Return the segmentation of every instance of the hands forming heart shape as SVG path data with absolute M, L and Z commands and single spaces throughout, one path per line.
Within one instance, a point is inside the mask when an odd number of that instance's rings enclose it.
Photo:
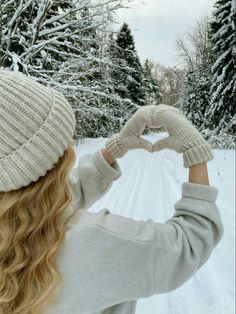
M 180 151 L 180 147 L 175 145 L 175 140 L 170 136 L 161 140 L 157 141 L 153 144 L 147 140 L 140 137 L 142 133 L 146 126 L 150 128 L 154 128 L 156 132 L 167 131 L 168 133 L 172 131 L 168 127 L 168 116 L 170 118 L 170 113 L 167 117 L 166 112 L 172 113 L 172 118 L 174 114 L 176 115 L 180 115 L 185 118 L 179 109 L 165 104 L 161 104 L 157 106 L 155 105 L 146 106 L 139 108 L 120 131 L 119 135 L 122 139 L 122 143 L 124 148 L 128 150 L 137 148 L 144 149 L 150 152 L 158 151 L 164 148 L 171 148 Z
M 184 153 L 184 165 L 186 168 L 193 164 L 208 161 L 214 157 L 209 144 L 205 140 L 200 133 L 194 126 L 184 115 L 180 110 L 172 106 L 163 104 L 140 107 L 127 122 L 123 127 L 119 133 L 113 134 L 111 138 L 108 139 L 105 146 L 113 158 L 121 157 L 125 155 L 128 150 L 135 149 L 144 149 L 152 153 L 156 151 L 159 151 L 165 148 L 172 149 L 179 153 Z M 167 131 L 169 136 L 159 140 L 153 144 L 147 140 L 140 137 L 146 126 L 153 128 L 158 132 Z
M 158 151 L 164 148 L 171 148 L 177 151 L 181 152 L 181 148 L 173 137 L 173 135 L 155 142 L 154 144 L 145 139 L 140 137 L 142 133 L 146 126 L 153 128 L 158 132 L 163 131 L 171 132 L 171 128 L 168 127 L 168 123 L 171 117 L 174 118 L 173 114 L 174 115 L 180 115 L 185 118 L 179 109 L 173 107 L 168 105 L 161 104 L 157 106 L 155 105 L 145 106 L 138 109 L 121 130 L 120 133 L 113 135 L 113 139 L 119 139 L 120 148 L 123 152 L 119 151 L 123 156 L 126 151 L 133 149 L 144 149 L 150 152 Z

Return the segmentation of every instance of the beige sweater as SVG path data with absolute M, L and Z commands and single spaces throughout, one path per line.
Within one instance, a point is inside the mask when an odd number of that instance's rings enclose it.
M 118 179 L 123 174 L 117 161 L 110 165 L 105 160 L 100 149 L 93 154 L 86 154 L 81 157 L 77 166 L 71 172 L 70 180 L 74 194 L 73 205 L 74 209 L 79 208 L 71 220 L 70 228 L 67 232 L 64 245 L 58 257 L 59 266 L 63 279 L 63 287 L 54 304 L 45 306 L 44 314 L 134 314 L 138 298 L 145 298 L 174 290 L 184 284 L 209 258 L 213 250 L 222 238 L 224 230 L 219 210 L 215 202 L 219 193 L 216 187 L 186 182 L 182 183 L 182 197 L 174 204 L 175 214 L 165 223 L 160 223 L 150 219 L 146 221 L 129 218 L 111 213 L 108 208 L 103 208 L 97 213 L 86 211 L 90 206 L 108 192 L 112 185 L 113 181 Z

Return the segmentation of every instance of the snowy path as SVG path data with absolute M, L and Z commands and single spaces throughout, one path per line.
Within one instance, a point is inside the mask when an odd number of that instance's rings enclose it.
M 180 288 L 169 293 L 138 300 L 136 314 L 143 314 L 231 314 L 235 313 L 235 270 L 234 266 L 235 252 L 235 182 L 235 150 L 222 150 L 214 149 L 215 159 L 208 163 L 210 185 L 216 186 L 219 190 L 218 197 L 216 203 L 222 214 L 222 218 L 225 230 L 224 237 L 207 262 L 201 269 Z M 151 217 L 154 221 L 163 223 L 174 214 L 173 204 L 181 197 L 181 183 L 188 180 L 188 170 L 183 167 L 182 155 L 172 150 L 164 150 L 151 154 L 142 150 L 131 150 L 122 158 L 117 160 L 123 173 L 121 177 L 114 183 L 108 193 L 88 210 L 94 213 L 105 207 L 113 213 L 133 218 L 146 220 Z M 106 139 L 99 138 L 97 139 L 87 139 L 76 148 L 78 157 L 77 162 L 80 156 L 86 153 L 93 153 L 99 148 L 104 147 Z M 152 143 L 159 138 L 166 137 L 167 133 L 142 135 Z

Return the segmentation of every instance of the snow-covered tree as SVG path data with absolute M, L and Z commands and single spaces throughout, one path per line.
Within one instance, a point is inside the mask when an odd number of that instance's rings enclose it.
M 152 71 L 153 67 L 152 63 L 147 59 L 146 59 L 143 66 L 143 76 L 142 83 L 145 93 L 145 101 L 146 105 L 149 105 L 154 103 L 156 104 L 160 102 L 161 100 L 161 95 L 157 79 Z
M 116 43 L 116 39 L 113 32 L 109 34 L 109 44 L 107 48 L 108 57 L 113 66 L 108 68 L 107 71 L 108 74 L 112 83 L 113 92 L 115 92 L 122 101 L 119 100 L 118 102 L 114 100 L 110 105 L 112 109 L 115 116 L 121 118 L 123 123 L 128 120 L 131 115 L 137 108 L 137 104 L 130 98 L 128 90 L 128 86 L 127 81 L 128 83 L 129 74 L 132 70 L 127 63 L 127 61 L 120 56 L 120 49 Z
M 227 133 L 236 134 L 236 7 L 235 0 L 218 0 L 215 5 L 214 19 L 211 25 L 213 49 L 215 60 L 212 68 L 213 78 L 212 77 L 211 96 L 212 94 L 210 105 L 207 112 L 207 118 L 211 123 L 211 127 L 214 128 L 217 134 L 223 130 Z
M 59 68 L 62 62 L 68 59 L 68 55 L 75 55 L 78 47 L 76 43 L 79 37 L 77 32 L 83 30 L 83 23 L 77 19 L 77 13 L 85 7 L 85 1 L 80 1 L 80 4 L 75 4 L 70 0 L 49 1 L 45 0 L 37 1 L 28 0 L 10 1 L 1 2 L 1 15 L 2 19 L 1 28 L 1 66 L 15 70 L 19 70 L 27 74 L 36 74 L 42 77 L 50 76 L 49 71 L 54 71 Z
M 131 33 L 131 31 L 127 23 L 124 23 L 120 29 L 115 40 L 115 44 L 113 47 L 113 56 L 116 60 L 116 65 L 118 66 L 114 70 L 112 76 L 117 82 L 116 92 L 123 98 L 132 100 L 135 104 L 140 105 L 145 105 L 145 92 L 142 83 L 142 66 L 140 62 L 139 57 L 136 50 L 135 45 L 134 39 Z
M 190 32 L 184 36 L 186 38 L 178 39 L 177 44 L 179 55 L 183 61 L 184 69 L 182 93 L 179 102 L 179 106 L 183 111 L 187 118 L 191 120 L 196 127 L 201 130 L 210 127 L 210 122 L 205 116 L 207 111 L 210 106 L 210 92 L 212 76 L 211 69 L 213 62 L 213 56 L 210 32 L 210 26 L 207 18 L 205 16 L 201 21 L 197 22 Z
M 206 119 L 205 115 L 208 105 L 209 107 L 210 91 L 211 81 L 211 77 L 208 72 L 205 71 L 197 72 L 189 70 L 184 76 L 183 82 L 184 86 L 184 90 L 180 104 L 180 107 L 183 111 L 188 119 L 190 119 L 193 123 L 199 130 L 204 129 L 209 125 L 209 121 Z

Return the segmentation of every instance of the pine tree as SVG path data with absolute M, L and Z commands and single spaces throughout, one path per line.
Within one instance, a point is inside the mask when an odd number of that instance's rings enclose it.
M 135 47 L 135 43 L 129 27 L 127 23 L 124 23 L 118 33 L 115 41 L 116 47 L 115 57 L 117 58 L 118 70 L 113 73 L 113 77 L 117 77 L 116 78 L 120 85 L 117 89 L 118 94 L 123 98 L 131 99 L 135 104 L 140 105 L 145 105 L 145 93 L 143 89 L 142 82 L 142 67 Z
M 209 126 L 209 121 L 205 118 L 205 114 L 208 106 L 209 106 L 210 92 L 211 81 L 211 77 L 207 71 L 197 72 L 190 70 L 185 74 L 183 82 L 184 86 L 184 91 L 180 106 L 186 116 L 199 130 L 204 129 Z
M 215 56 L 215 58 L 212 70 L 213 75 L 211 91 L 211 101 L 207 115 L 207 119 L 213 123 L 211 127 L 216 129 L 216 134 L 223 130 L 232 134 L 236 134 L 236 105 L 236 60 L 236 29 L 235 25 L 236 17 L 235 0 L 218 0 L 215 6 L 214 19 L 211 25 L 213 49 Z
M 143 66 L 143 76 L 142 83 L 145 93 L 145 104 L 148 105 L 155 103 L 159 103 L 161 100 L 161 95 L 159 89 L 158 82 L 154 75 L 153 76 L 151 65 L 149 60 L 147 59 L 146 59 Z
M 116 117 L 119 117 L 122 124 L 129 119 L 131 115 L 136 109 L 136 105 L 129 95 L 128 86 L 127 82 L 132 79 L 129 74 L 132 70 L 128 65 L 125 59 L 121 58 L 120 51 L 120 47 L 116 44 L 116 40 L 114 37 L 114 33 L 109 33 L 109 44 L 107 48 L 108 57 L 113 66 L 108 68 L 108 72 L 110 77 L 113 93 L 117 93 L 117 99 L 113 101 L 110 105 L 112 108 L 113 112 Z

